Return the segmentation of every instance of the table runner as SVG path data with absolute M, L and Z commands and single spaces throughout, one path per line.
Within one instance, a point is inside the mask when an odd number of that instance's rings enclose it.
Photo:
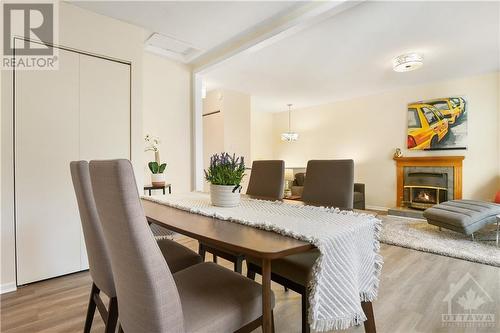
M 383 262 L 380 253 L 379 235 L 381 228 L 381 221 L 372 215 L 330 208 L 296 205 L 279 201 L 267 201 L 242 197 L 240 206 L 229 208 L 211 206 L 209 194 L 197 192 L 183 194 L 144 196 L 143 199 L 198 214 L 238 223 L 275 232 L 311 243 L 319 249 L 320 255 L 313 268 L 313 275 L 308 287 L 310 304 L 309 323 L 314 330 L 323 332 L 335 329 L 345 329 L 360 324 L 367 319 L 361 307 L 360 301 L 372 301 L 376 299 L 378 291 L 379 277 Z

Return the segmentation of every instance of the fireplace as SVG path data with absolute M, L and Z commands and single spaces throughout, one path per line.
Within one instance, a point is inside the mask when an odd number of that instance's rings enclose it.
M 410 156 L 408 157 L 395 157 L 396 165 L 396 207 L 388 209 L 388 214 L 415 218 L 423 218 L 423 210 L 433 205 L 444 201 L 458 199 L 462 199 L 462 168 L 463 156 Z
M 397 207 L 402 208 L 415 208 L 424 209 L 434 202 L 440 202 L 462 198 L 462 166 L 463 156 L 429 156 L 425 157 L 395 157 L 397 181 L 396 187 L 397 201 Z
M 425 209 L 433 206 L 434 205 L 448 200 L 448 174 L 444 172 L 426 172 L 422 171 L 420 172 L 408 172 L 404 179 L 403 205 L 410 208 L 419 209 Z

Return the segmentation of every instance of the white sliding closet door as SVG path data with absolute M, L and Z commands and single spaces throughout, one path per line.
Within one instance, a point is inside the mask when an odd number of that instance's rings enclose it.
M 79 158 L 78 146 L 79 138 L 78 102 L 79 86 L 78 54 L 61 50 L 59 54 L 59 70 L 49 71 L 16 71 L 16 132 L 15 153 L 16 237 L 17 259 L 17 284 L 23 284 L 77 271 L 81 269 L 80 246 L 80 227 L 68 163 Z
M 88 269 L 88 264 L 84 240 L 69 169 L 69 161 L 76 160 L 130 158 L 130 65 L 71 51 L 59 49 L 59 70 L 49 71 L 16 71 L 16 148 L 15 169 L 17 277 L 18 285 Z

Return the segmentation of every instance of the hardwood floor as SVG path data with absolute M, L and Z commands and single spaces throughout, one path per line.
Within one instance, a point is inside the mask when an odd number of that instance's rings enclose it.
M 378 333 L 445 332 L 500 332 L 500 268 L 465 261 L 382 244 L 381 252 L 385 260 L 378 299 L 374 305 Z M 20 288 L 15 292 L 1 295 L 1 332 L 10 333 L 48 332 L 52 333 L 65 332 L 82 332 L 91 282 L 88 272 L 82 272 L 37 283 Z M 474 328 L 442 327 L 441 314 L 447 312 L 447 303 L 443 301 L 452 283 L 457 283 L 466 273 L 470 274 L 491 298 L 488 309 L 494 311 L 496 328 Z M 273 285 L 277 303 L 275 309 L 276 332 L 300 332 L 300 296 L 292 291 L 285 292 L 281 286 Z M 199 247 L 197 242 L 185 237 L 180 237 L 177 241 L 195 250 Z M 96 313 L 92 332 L 102 332 L 104 327 L 101 318 Z M 364 332 L 363 326 L 341 332 Z M 220 263 L 230 268 L 232 264 L 221 259 Z M 483 301 L 489 302 L 486 296 L 482 296 Z

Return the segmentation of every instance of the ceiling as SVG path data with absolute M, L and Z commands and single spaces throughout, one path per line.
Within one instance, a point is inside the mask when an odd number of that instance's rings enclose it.
M 186 43 L 203 51 L 207 51 L 224 43 L 270 18 L 301 4 L 293 1 L 271 1 L 267 2 L 243 1 L 234 2 L 214 1 L 72 1 L 71 3 L 91 11 L 127 22 Z
M 253 52 L 244 52 L 232 58 L 204 75 L 208 90 L 222 87 L 237 90 L 251 94 L 258 111 L 285 111 L 287 103 L 294 103 L 294 108 L 299 108 L 367 95 L 414 85 L 500 70 L 500 2 L 433 2 L 419 1 L 415 2 L 365 2 L 266 47 Z M 425 58 L 423 67 L 415 72 L 399 73 L 392 71 L 392 58 L 403 53 L 413 51 L 422 52 Z

